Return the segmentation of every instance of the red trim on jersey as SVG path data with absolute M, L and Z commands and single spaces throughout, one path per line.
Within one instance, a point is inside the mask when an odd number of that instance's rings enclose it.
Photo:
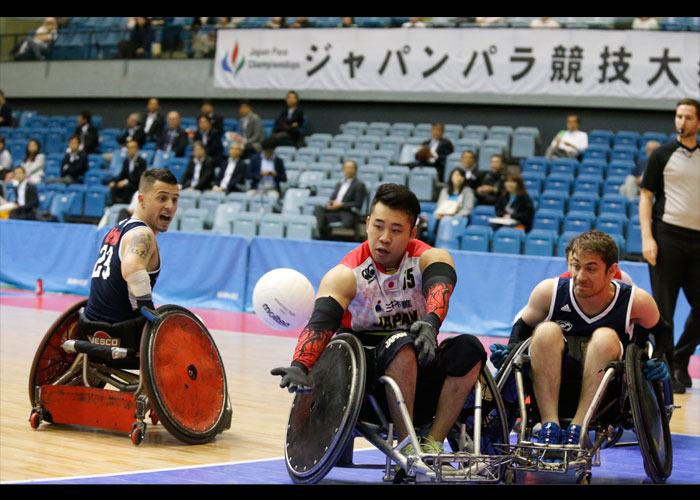
M 365 262 L 368 257 L 371 257 L 371 254 L 368 241 L 365 241 L 358 247 L 347 254 L 340 263 L 352 269 L 354 269 L 364 262 Z M 408 253 L 408 257 L 420 257 L 424 251 L 434 248 L 422 241 L 417 239 L 412 239 L 408 244 L 406 250 Z M 385 271 L 375 260 L 375 265 L 380 272 L 385 273 Z
M 613 279 L 620 280 L 622 279 L 622 273 L 620 269 L 618 267 L 618 269 L 613 277 Z M 564 273 L 558 276 L 561 278 L 571 278 L 571 274 L 568 271 Z

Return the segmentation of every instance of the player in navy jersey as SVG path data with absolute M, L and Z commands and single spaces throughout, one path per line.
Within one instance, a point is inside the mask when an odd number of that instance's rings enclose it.
M 176 213 L 179 194 L 178 181 L 168 169 L 152 169 L 142 173 L 139 184 L 138 203 L 133 216 L 120 222 L 110 230 L 101 242 L 99 255 L 93 269 L 90 292 L 84 315 L 88 321 L 107 323 L 111 325 L 141 319 L 141 305 L 153 309 L 152 290 L 161 267 L 160 256 L 155 238 L 158 233 L 167 231 Z
M 645 290 L 616 281 L 618 248 L 614 241 L 607 234 L 592 230 L 580 236 L 572 243 L 570 263 L 571 277 L 546 279 L 538 284 L 532 292 L 527 305 L 514 325 L 509 342 L 511 346 L 532 336 L 530 348 L 532 386 L 543 426 L 538 440 L 542 444 L 578 444 L 583 419 L 602 380 L 603 370 L 608 363 L 621 358 L 635 328 L 639 328 L 654 334 L 656 342 L 654 355 L 645 368 L 647 378 L 658 380 L 668 377 L 668 369 L 665 363 L 659 360 L 671 336 L 666 322 L 661 318 L 656 303 Z M 589 337 L 584 361 L 572 357 L 565 336 Z M 569 428 L 561 430 L 559 420 L 560 402 L 576 409 Z

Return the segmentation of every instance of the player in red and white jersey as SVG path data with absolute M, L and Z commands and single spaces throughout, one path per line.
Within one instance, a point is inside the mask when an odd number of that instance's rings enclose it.
M 453 259 L 446 250 L 431 247 L 415 239 L 417 217 L 420 212 L 420 202 L 408 188 L 395 184 L 384 184 L 378 188 L 367 221 L 368 240 L 350 253 L 324 276 L 320 284 L 312 317 L 300 336 L 291 366 L 272 370 L 272 375 L 282 375 L 281 387 L 287 387 L 290 392 L 310 392 L 311 386 L 308 374 L 333 335 L 340 331 L 351 332 L 359 338 L 364 346 L 367 359 L 367 388 L 382 404 L 385 397 L 400 440 L 407 436 L 393 393 L 381 387 L 377 381 L 383 375 L 389 375 L 399 385 L 409 412 L 416 424 L 432 422 L 426 448 L 437 446 L 441 451 L 441 444 L 456 420 L 486 359 L 485 351 L 479 340 L 471 335 L 460 335 L 444 340 L 437 346 L 437 335 L 448 310 L 449 301 L 457 279 Z

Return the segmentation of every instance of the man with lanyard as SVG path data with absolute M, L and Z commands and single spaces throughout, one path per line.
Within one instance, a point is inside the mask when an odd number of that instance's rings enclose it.
M 312 389 L 309 373 L 325 347 L 337 331 L 351 332 L 361 340 L 367 355 L 367 388 L 380 400 L 385 395 L 400 442 L 408 435 L 392 390 L 380 390 L 379 378 L 384 374 L 395 380 L 402 392 L 409 414 L 419 423 L 432 422 L 429 435 L 420 447 L 427 453 L 442 453 L 442 443 L 461 411 L 486 358 L 483 347 L 476 337 L 464 334 L 447 339 L 437 346 L 437 336 L 448 309 L 450 296 L 457 280 L 452 257 L 444 250 L 431 247 L 415 238 L 417 229 L 415 224 L 421 205 L 409 188 L 395 184 L 384 184 L 378 188 L 367 221 L 368 240 L 345 256 L 341 263 L 329 271 L 321 281 L 312 317 L 300 336 L 291 366 L 272 370 L 271 374 L 282 376 L 281 387 L 288 387 L 290 392 L 308 392 Z
M 672 323 L 679 291 L 681 287 L 692 309 L 674 351 L 670 349 L 667 355 L 674 372 L 673 392 L 683 393 L 691 384 L 688 368 L 690 357 L 700 342 L 700 149 L 697 138 L 700 127 L 700 102 L 693 99 L 682 99 L 676 106 L 675 124 L 677 133 L 676 140 L 659 147 L 651 155 L 642 181 L 639 206 L 643 256 L 648 261 L 653 295 L 659 306 L 662 316 Z
M 117 335 L 126 346 L 138 349 L 141 330 L 145 321 L 140 312 L 143 305 L 153 310 L 152 291 L 161 268 L 160 256 L 155 237 L 158 233 L 167 231 L 176 213 L 179 194 L 178 181 L 168 169 L 153 169 L 145 171 L 139 182 L 138 204 L 133 216 L 120 222 L 109 231 L 102 241 L 98 258 L 93 268 L 90 292 L 87 303 L 79 324 L 81 331 L 94 331 L 95 324 L 107 324 L 113 335 Z

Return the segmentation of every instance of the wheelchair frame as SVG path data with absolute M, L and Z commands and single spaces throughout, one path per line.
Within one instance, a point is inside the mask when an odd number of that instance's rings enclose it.
M 656 483 L 664 482 L 671 472 L 672 462 L 672 450 L 670 454 L 670 463 L 661 464 L 651 456 L 649 437 L 636 427 L 646 425 L 638 404 L 631 400 L 637 395 L 631 396 L 629 377 L 634 377 L 633 383 L 638 384 L 641 372 L 631 372 L 642 354 L 651 357 L 653 346 L 647 343 L 647 353 L 640 353 L 639 347 L 633 343 L 627 346 L 624 360 L 611 362 L 605 368 L 603 378 L 584 417 L 581 427 L 581 438 L 578 445 L 542 445 L 532 441 L 534 423 L 527 405 L 523 371 L 530 360 L 526 353 L 533 338 L 528 338 L 517 346 L 503 365 L 497 376 L 499 390 L 503 392 L 512 372 L 517 392 L 517 408 L 520 418 L 520 425 L 517 435 L 517 444 L 504 446 L 503 451 L 514 457 L 508 468 L 514 476 L 516 471 L 547 472 L 565 474 L 571 469 L 576 470 L 577 484 L 589 484 L 592 476 L 591 468 L 600 465 L 600 449 L 615 446 L 622 433 L 624 422 L 633 421 L 632 428 L 638 436 L 639 444 L 641 449 L 646 473 Z M 607 423 L 595 420 L 609 384 L 621 373 L 628 379 L 618 402 L 623 412 L 613 423 Z M 667 401 L 658 401 L 663 398 L 657 386 L 656 391 L 657 403 L 665 405 L 659 409 L 665 448 L 672 449 L 668 422 L 675 407 Z M 560 463 L 543 461 L 554 457 L 563 459 Z M 589 431 L 596 432 L 592 441 Z M 632 406 L 626 414 L 627 406 Z
M 490 410 L 497 413 L 496 424 L 500 423 L 501 437 L 508 438 L 508 430 L 504 419 L 505 411 L 495 382 L 485 363 L 473 389 L 474 396 L 472 436 L 467 430 L 467 422 L 460 422 L 447 437 L 453 452 L 435 455 L 422 452 L 418 436 L 421 431 L 416 429 L 412 422 L 401 391 L 395 381 L 387 376 L 379 378 L 395 395 L 408 436 L 397 443 L 395 439 L 393 426 L 372 394 L 365 393 L 355 399 L 355 407 L 348 410 L 357 414 L 356 418 L 348 418 L 345 424 L 353 429 L 342 442 L 335 443 L 335 448 L 326 447 L 326 457 L 334 456 L 312 470 L 299 473 L 292 464 L 295 460 L 286 454 L 288 472 L 294 482 L 307 484 L 320 481 L 333 467 L 348 468 L 384 469 L 383 482 L 418 482 L 425 481 L 443 483 L 495 483 L 504 479 L 505 467 L 513 457 L 502 455 L 490 455 L 482 453 L 482 427 L 485 416 L 483 410 L 484 392 L 488 391 L 496 406 Z M 364 438 L 387 456 L 385 464 L 357 464 L 353 462 L 354 440 L 357 436 Z M 332 344 L 343 343 L 349 344 L 362 370 L 355 370 L 360 378 L 365 378 L 363 347 L 355 336 L 346 333 L 336 335 L 326 349 L 330 351 Z M 287 437 L 287 449 L 289 448 L 290 430 L 298 416 L 295 412 L 302 411 L 302 398 L 314 397 L 310 395 L 297 395 L 291 409 Z M 374 422 L 359 418 L 359 409 L 363 404 L 370 405 L 378 420 Z M 325 350 L 311 374 L 318 373 L 319 365 L 324 366 Z M 415 452 L 406 456 L 400 452 L 409 443 Z M 443 465 L 448 463 L 458 465 L 455 470 L 443 470 Z M 461 413 L 464 417 L 472 409 L 468 408 Z M 352 400 L 347 406 L 354 405 Z M 364 386 L 364 380 L 359 385 Z
M 32 406 L 29 422 L 32 428 L 37 429 L 42 421 L 85 426 L 129 433 L 133 444 L 138 445 L 144 439 L 147 426 L 145 419 L 149 409 L 151 422 L 155 425 L 160 421 L 177 438 L 190 444 L 208 443 L 218 433 L 230 428 L 231 410 L 222 362 L 221 365 L 225 403 L 214 432 L 201 433 L 173 432 L 173 426 L 178 430 L 177 418 L 170 414 L 168 408 L 153 402 L 159 392 L 144 374 L 144 364 L 150 365 L 149 356 L 145 355 L 140 360 L 140 373 L 136 374 L 124 369 L 109 366 L 104 362 L 95 361 L 90 357 L 96 355 L 103 358 L 114 357 L 114 353 L 123 358 L 128 350 L 130 356 L 136 356 L 135 350 L 95 345 L 78 339 L 77 318 L 88 300 L 83 300 L 68 309 L 47 331 L 35 356 L 29 382 L 30 399 Z M 186 309 L 175 306 L 163 306 L 151 320 L 157 322 L 175 313 L 183 311 L 192 316 Z M 150 329 L 155 323 L 147 322 L 143 328 L 141 344 L 143 349 L 153 335 Z M 41 376 L 42 370 L 52 370 L 48 380 Z M 118 390 L 105 390 L 107 384 Z M 221 359 L 212 341 L 212 346 L 217 356 Z M 209 335 L 202 323 L 201 328 Z

